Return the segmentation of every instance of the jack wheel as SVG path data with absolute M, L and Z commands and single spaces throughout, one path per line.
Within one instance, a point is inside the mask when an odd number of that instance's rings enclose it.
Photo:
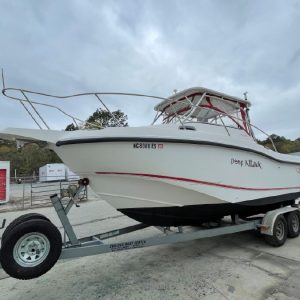
M 288 237 L 290 238 L 294 238 L 299 236 L 300 230 L 300 213 L 297 211 L 293 211 L 295 212 L 292 212 L 287 215 L 288 233 Z
M 60 256 L 62 248 L 62 242 L 61 235 L 56 226 L 55 226 L 49 221 L 41 219 L 31 219 L 18 224 L 8 232 L 5 240 L 3 241 L 0 254 L 0 260 L 2 267 L 7 274 L 17 279 L 26 280 L 38 277 L 44 274 L 54 266 Z
M 283 245 L 285 242 L 287 238 L 287 231 L 288 233 L 287 226 L 287 222 L 283 215 L 279 215 L 276 219 L 274 223 L 273 231 L 273 235 L 266 235 L 265 237 L 265 241 L 270 245 L 274 247 L 278 247 Z
M 89 179 L 87 178 L 82 178 L 84 179 L 80 179 L 78 183 L 84 186 L 88 186 L 89 184 Z
M 2 243 L 4 242 L 9 232 L 17 225 L 23 222 L 25 222 L 32 219 L 42 219 L 50 222 L 50 220 L 46 217 L 40 214 L 36 213 L 29 213 L 24 215 L 23 215 L 17 218 L 10 223 L 5 230 L 2 236 Z

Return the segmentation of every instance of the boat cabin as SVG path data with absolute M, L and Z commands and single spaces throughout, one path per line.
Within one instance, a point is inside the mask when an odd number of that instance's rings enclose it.
M 231 96 L 205 88 L 199 87 L 191 88 L 175 94 L 158 104 L 155 108 L 157 114 L 154 122 L 161 118 L 164 124 L 175 123 L 179 122 L 183 124 L 186 123 L 196 122 L 220 125 L 242 129 L 249 135 L 253 137 L 253 133 L 251 127 L 248 112 L 251 104 L 246 100 Z

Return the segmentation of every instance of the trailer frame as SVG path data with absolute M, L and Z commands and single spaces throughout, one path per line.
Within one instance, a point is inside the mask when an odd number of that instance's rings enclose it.
M 106 239 L 119 236 L 141 230 L 151 226 L 142 223 L 89 236 L 82 238 L 78 238 L 75 233 L 67 215 L 75 202 L 77 206 L 77 199 L 84 186 L 81 185 L 77 191 L 76 195 L 70 199 L 69 203 L 64 207 L 59 196 L 56 194 L 52 195 L 50 198 L 64 229 L 64 238 L 62 251 L 60 259 L 65 259 L 83 257 L 111 252 L 115 252 L 133 249 L 188 241 L 205 238 L 218 236 L 253 230 L 257 230 L 266 235 L 272 235 L 275 220 L 278 215 L 282 215 L 292 211 L 299 210 L 298 206 L 290 207 L 284 207 L 268 212 L 262 217 L 258 217 L 254 219 L 242 220 L 236 215 L 232 216 L 232 222 L 227 222 L 221 221 L 218 223 L 212 223 L 206 224 L 206 227 L 195 227 L 187 229 L 182 226 L 172 228 L 168 227 L 156 227 L 163 235 L 135 240 L 127 240 L 116 243 L 105 243 Z M 66 239 L 68 236 L 68 242 Z

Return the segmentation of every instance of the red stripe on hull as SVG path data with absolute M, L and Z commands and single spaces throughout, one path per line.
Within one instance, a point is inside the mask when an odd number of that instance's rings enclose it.
M 225 188 L 232 189 L 240 190 L 257 191 L 263 191 L 284 190 L 300 189 L 300 186 L 296 187 L 291 187 L 269 188 L 259 188 L 241 187 L 230 185 L 216 183 L 203 181 L 199 180 L 185 178 L 160 175 L 152 174 L 135 173 L 117 172 L 96 172 L 96 174 L 101 175 L 118 175 L 139 176 L 152 178 L 165 179 L 171 180 L 188 182 L 200 184 Z

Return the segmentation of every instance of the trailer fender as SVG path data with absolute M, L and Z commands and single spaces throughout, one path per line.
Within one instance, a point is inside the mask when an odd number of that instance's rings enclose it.
M 297 207 L 284 207 L 280 208 L 267 212 L 262 220 L 260 227 L 259 225 L 260 231 L 261 233 L 265 235 L 273 235 L 273 231 L 274 225 L 276 218 L 280 215 L 285 215 L 290 212 L 295 211 L 299 211 L 299 208 Z

